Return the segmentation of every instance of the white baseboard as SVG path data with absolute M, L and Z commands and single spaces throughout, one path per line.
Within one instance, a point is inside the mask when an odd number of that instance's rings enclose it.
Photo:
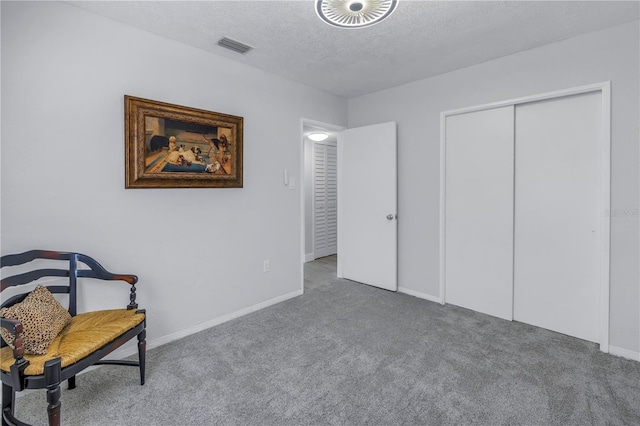
M 303 294 L 303 290 L 301 289 L 266 301 L 217 318 L 212 319 L 177 332 L 158 338 L 147 341 L 147 349 L 151 349 L 209 328 L 273 305 Z M 133 355 L 137 354 L 137 345 L 135 339 L 128 342 L 120 348 L 108 355 L 105 359 L 123 359 Z M 21 392 L 16 392 L 16 397 L 19 398 L 36 390 L 26 390 Z M 82 374 L 102 366 L 91 366 L 79 373 Z
M 442 302 L 440 297 L 437 297 L 424 293 L 409 289 L 405 287 L 398 287 L 398 292 L 404 293 L 409 295 L 430 301 L 441 304 Z
M 295 291 L 266 301 L 217 318 L 212 319 L 177 332 L 151 340 L 147 342 L 147 348 L 152 348 L 160 346 L 170 342 L 204 330 L 240 317 L 267 307 L 284 301 L 303 294 L 303 290 L 300 289 Z
M 168 343 L 215 326 L 243 316 L 270 306 L 301 295 L 302 295 L 304 290 L 300 289 L 257 304 L 226 315 L 208 320 L 190 327 L 158 338 L 147 340 L 147 349 L 151 349 Z M 128 342 L 128 344 L 110 354 L 107 358 L 114 359 L 118 359 L 125 358 L 132 355 L 137 354 L 137 347 L 134 343 Z
M 308 262 L 315 260 L 315 256 L 314 253 L 306 253 L 305 256 L 305 263 Z
M 637 352 L 630 350 L 609 345 L 609 352 L 610 354 L 618 356 L 632 360 L 640 362 L 640 352 Z

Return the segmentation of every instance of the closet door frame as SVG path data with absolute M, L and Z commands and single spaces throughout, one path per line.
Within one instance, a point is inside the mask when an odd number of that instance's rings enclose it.
M 562 90 L 491 103 L 465 108 L 441 112 L 440 135 L 440 259 L 439 267 L 440 287 L 440 297 L 442 305 L 446 303 L 446 278 L 445 274 L 446 222 L 446 118 L 450 116 L 512 105 L 516 106 L 521 104 L 593 92 L 601 92 L 602 98 L 602 129 L 600 154 L 601 172 L 598 209 L 600 213 L 599 230 L 600 237 L 599 244 L 600 294 L 599 342 L 601 351 L 609 353 L 609 324 L 610 314 L 609 309 L 610 287 L 610 217 L 606 213 L 610 211 L 610 188 L 611 172 L 610 164 L 611 148 L 610 144 L 611 130 L 611 81 L 606 81 L 598 83 Z M 548 297 L 555 297 L 552 293 Z

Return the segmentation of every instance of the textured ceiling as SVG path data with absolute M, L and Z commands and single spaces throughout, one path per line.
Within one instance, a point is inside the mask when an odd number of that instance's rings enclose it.
M 363 29 L 340 29 L 329 26 L 316 17 L 313 0 L 297 1 L 252 1 L 237 0 L 231 1 L 71 1 L 73 5 L 113 19 L 332 93 L 349 98 L 429 77 L 571 37 L 639 19 L 639 3 L 635 1 L 417 1 L 400 0 L 396 11 L 385 22 Z M 244 56 L 216 45 L 223 36 L 237 40 L 256 48 Z

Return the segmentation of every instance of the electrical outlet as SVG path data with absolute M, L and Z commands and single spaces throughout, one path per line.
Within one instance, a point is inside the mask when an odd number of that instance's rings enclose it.
M 265 260 L 263 264 L 263 272 L 270 272 L 270 260 Z

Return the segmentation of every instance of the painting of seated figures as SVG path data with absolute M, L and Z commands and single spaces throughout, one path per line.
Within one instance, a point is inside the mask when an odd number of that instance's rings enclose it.
M 229 128 L 214 127 L 182 122 L 154 117 L 145 117 L 145 128 L 148 136 L 146 162 L 146 171 L 151 173 L 166 172 L 187 172 L 196 173 L 201 172 L 222 175 L 231 175 L 233 172 L 232 168 L 233 146 L 230 141 L 233 137 Z
M 232 116 L 152 101 L 129 97 L 125 97 L 127 113 L 127 187 L 242 187 L 242 117 Z M 157 106 L 155 110 L 147 105 Z M 143 158 L 138 154 L 144 152 Z

